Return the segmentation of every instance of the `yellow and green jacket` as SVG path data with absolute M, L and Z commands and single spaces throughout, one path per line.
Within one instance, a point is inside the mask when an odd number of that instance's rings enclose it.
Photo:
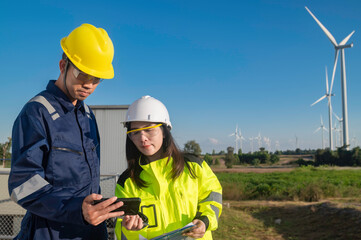
M 147 182 L 148 186 L 144 188 L 138 188 L 134 181 L 130 178 L 128 170 L 119 177 L 115 192 L 115 196 L 124 198 L 137 197 L 141 198 L 141 203 L 139 211 L 146 215 L 149 221 L 149 226 L 137 231 L 130 231 L 121 226 L 121 219 L 117 220 L 115 231 L 118 239 L 124 240 L 143 239 L 150 239 L 182 227 L 196 219 L 200 219 L 205 223 L 207 231 L 202 239 L 207 240 L 212 239 L 211 231 L 216 230 L 218 226 L 218 219 L 222 210 L 222 188 L 216 176 L 206 162 L 196 156 L 186 154 L 185 159 L 194 170 L 197 177 L 192 178 L 187 167 L 184 168 L 184 172 L 175 180 L 170 177 L 172 168 L 173 161 L 172 157 L 167 164 L 168 157 L 143 165 L 139 163 L 143 169 L 139 177 Z

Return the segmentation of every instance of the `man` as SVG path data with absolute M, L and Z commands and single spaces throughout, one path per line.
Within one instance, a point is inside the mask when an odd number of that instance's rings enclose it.
M 96 121 L 93 112 L 83 101 L 93 92 L 103 79 L 111 79 L 114 75 L 112 63 L 114 52 L 113 44 L 106 31 L 89 24 L 83 24 L 61 40 L 61 46 L 64 52 L 63 57 L 59 62 L 60 76 L 56 81 L 49 81 L 47 88 L 29 101 L 24 107 L 15 121 L 12 134 L 13 139 L 11 171 L 9 177 L 9 190 L 12 200 L 28 210 L 22 221 L 21 230 L 16 239 L 107 239 L 105 220 L 109 218 L 121 216 L 125 212 L 110 212 L 124 204 L 120 202 L 115 204 L 116 196 L 96 205 L 92 205 L 93 201 L 101 199 L 99 183 L 100 183 L 100 140 Z

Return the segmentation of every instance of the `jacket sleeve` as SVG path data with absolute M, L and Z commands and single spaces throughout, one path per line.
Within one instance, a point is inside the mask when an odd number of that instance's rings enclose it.
M 8 187 L 11 199 L 33 214 L 37 215 L 50 220 L 67 223 L 78 224 L 87 224 L 84 220 L 82 214 L 82 203 L 85 197 L 74 197 L 75 194 L 64 188 L 55 188 L 46 180 L 44 168 L 46 167 L 47 156 L 49 153 L 49 144 L 47 140 L 47 125 L 44 119 L 47 113 L 45 108 L 34 108 L 35 103 L 26 105 L 16 120 L 13 127 L 12 136 L 13 141 L 12 146 L 12 154 L 11 171 L 9 175 Z
M 209 166 L 205 161 L 202 161 L 200 166 L 196 166 L 197 169 L 196 174 L 198 178 L 198 205 L 197 214 L 195 219 L 199 219 L 203 221 L 206 225 L 206 229 L 212 231 L 217 229 L 218 225 L 218 220 L 221 214 L 222 208 L 222 188 L 217 178 Z

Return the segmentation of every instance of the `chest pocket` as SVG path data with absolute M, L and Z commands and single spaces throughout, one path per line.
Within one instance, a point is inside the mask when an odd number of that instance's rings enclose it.
M 81 188 L 82 184 L 80 183 L 90 183 L 90 179 L 89 168 L 84 156 L 84 154 L 81 146 L 75 145 L 75 144 L 62 141 L 54 141 L 49 158 L 49 165 L 53 172 L 54 186 L 63 187 L 68 187 L 76 185 Z
M 142 205 L 140 208 L 140 212 L 147 216 L 148 220 L 148 228 L 153 228 L 158 226 L 158 223 L 159 219 L 157 217 L 157 213 L 156 206 L 155 204 L 151 204 L 149 205 Z

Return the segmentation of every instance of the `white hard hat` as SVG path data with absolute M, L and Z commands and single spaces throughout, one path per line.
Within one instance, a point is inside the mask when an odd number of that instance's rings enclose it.
M 148 95 L 140 98 L 135 101 L 129 106 L 124 124 L 131 122 L 137 121 L 146 122 L 157 122 L 166 124 L 170 128 L 172 128 L 168 112 L 166 108 L 163 103 L 156 99 Z

